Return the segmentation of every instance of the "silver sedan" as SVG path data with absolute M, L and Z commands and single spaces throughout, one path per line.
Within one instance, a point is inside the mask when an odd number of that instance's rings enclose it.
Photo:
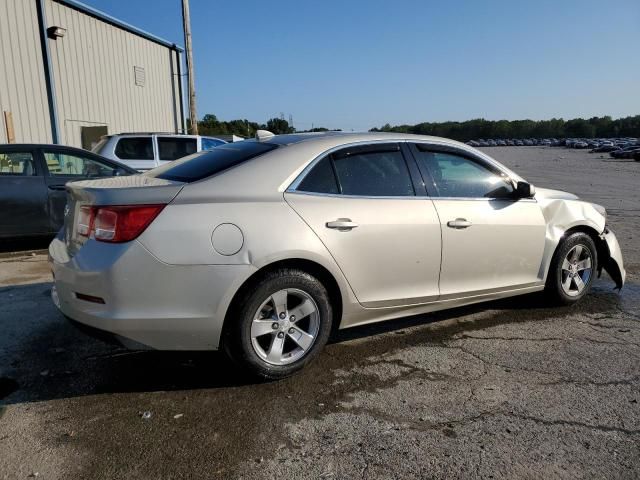
M 605 268 L 619 289 L 624 285 L 625 272 L 618 242 L 606 224 L 605 209 L 565 192 L 537 188 L 483 153 L 463 144 L 441 138 L 382 133 L 352 134 L 325 133 L 276 136 L 261 130 L 255 140 L 228 144 L 164 165 L 142 175 L 69 183 L 65 225 L 48 250 L 55 279 L 52 297 L 57 306 L 72 322 L 89 332 L 112 336 L 127 347 L 172 350 L 224 350 L 241 366 L 265 378 L 280 378 L 297 371 L 317 356 L 332 330 L 543 290 L 555 303 L 572 304 L 586 295 L 595 275 Z

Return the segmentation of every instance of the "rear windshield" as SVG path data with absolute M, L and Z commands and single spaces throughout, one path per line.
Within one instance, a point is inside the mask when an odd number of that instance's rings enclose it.
M 111 137 L 105 136 L 104 136 L 92 147 L 91 151 L 95 153 L 100 153 L 101 150 L 110 138 Z
M 211 150 L 197 153 L 148 171 L 145 175 L 167 180 L 189 183 L 208 177 L 275 149 L 277 145 L 261 143 L 253 141 L 242 141 L 240 142 L 223 144 Z

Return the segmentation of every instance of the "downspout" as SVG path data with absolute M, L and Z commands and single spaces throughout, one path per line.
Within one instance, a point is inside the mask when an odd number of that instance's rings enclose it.
M 56 100 L 52 66 L 47 34 L 47 28 L 44 5 L 44 0 L 36 0 L 40 39 L 43 61 L 43 69 L 45 80 L 51 128 L 52 143 L 56 144 L 60 143 L 58 118 L 57 113 L 57 104 Z
M 182 62 L 182 55 L 181 51 L 176 48 L 177 64 L 178 86 L 180 105 L 180 116 L 182 128 L 182 133 L 185 134 L 187 133 L 187 128 L 185 115 L 184 108 L 183 85 Z
M 174 65 L 173 63 L 174 59 L 173 52 L 176 50 L 172 49 L 169 49 L 170 72 L 171 82 L 171 89 L 172 109 L 173 115 L 174 133 L 180 133 L 179 128 L 179 122 L 177 110 L 176 105 L 177 100 L 176 95 L 176 80 L 175 78 L 176 74 L 174 71 Z M 176 59 L 177 62 L 177 56 Z

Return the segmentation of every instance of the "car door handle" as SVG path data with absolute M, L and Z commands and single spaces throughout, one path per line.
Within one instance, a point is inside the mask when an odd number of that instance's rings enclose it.
M 349 231 L 354 228 L 358 227 L 358 224 L 354 222 L 347 218 L 339 218 L 339 219 L 332 221 L 326 223 L 326 227 L 332 229 L 336 229 L 340 231 Z
M 51 190 L 65 190 L 65 185 L 50 185 L 47 187 Z
M 469 227 L 472 226 L 472 222 L 465 220 L 467 219 L 461 218 L 457 218 L 457 219 L 447 222 L 447 226 L 451 228 L 458 229 L 464 229 Z

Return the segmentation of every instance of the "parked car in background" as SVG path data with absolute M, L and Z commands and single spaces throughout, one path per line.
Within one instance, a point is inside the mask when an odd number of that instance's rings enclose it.
M 137 170 L 147 170 L 163 164 L 203 150 L 209 150 L 227 142 L 219 138 L 193 135 L 187 135 L 156 133 L 123 133 L 103 137 L 95 146 L 92 151 L 103 156 L 123 163 Z
M 333 327 L 344 328 L 543 290 L 558 303 L 572 304 L 583 298 L 603 267 L 621 289 L 626 276 L 618 241 L 606 224 L 605 209 L 566 192 L 536 188 L 489 156 L 469 146 L 442 138 L 391 133 L 275 135 L 259 131 L 258 140 L 232 143 L 170 163 L 136 177 L 136 183 L 124 178 L 69 183 L 69 209 L 64 228 L 49 247 L 50 264 L 54 274 L 53 303 L 86 331 L 113 335 L 128 347 L 179 350 L 223 350 L 253 374 L 276 380 L 296 372 L 318 356 Z
M 63 225 L 66 200 L 65 184 L 70 181 L 129 175 L 137 173 L 134 169 L 122 164 L 81 149 L 56 145 L 18 144 L 0 145 L 0 238 L 10 238 L 22 236 L 54 235 Z
M 604 144 L 597 147 L 591 150 L 591 152 L 600 153 L 610 152 L 620 149 L 615 145 L 614 145 L 610 143 L 608 144 Z
M 610 152 L 610 156 L 614 158 L 618 158 L 622 159 L 627 158 L 632 158 L 635 151 L 640 150 L 640 145 L 630 145 L 623 148 Z

